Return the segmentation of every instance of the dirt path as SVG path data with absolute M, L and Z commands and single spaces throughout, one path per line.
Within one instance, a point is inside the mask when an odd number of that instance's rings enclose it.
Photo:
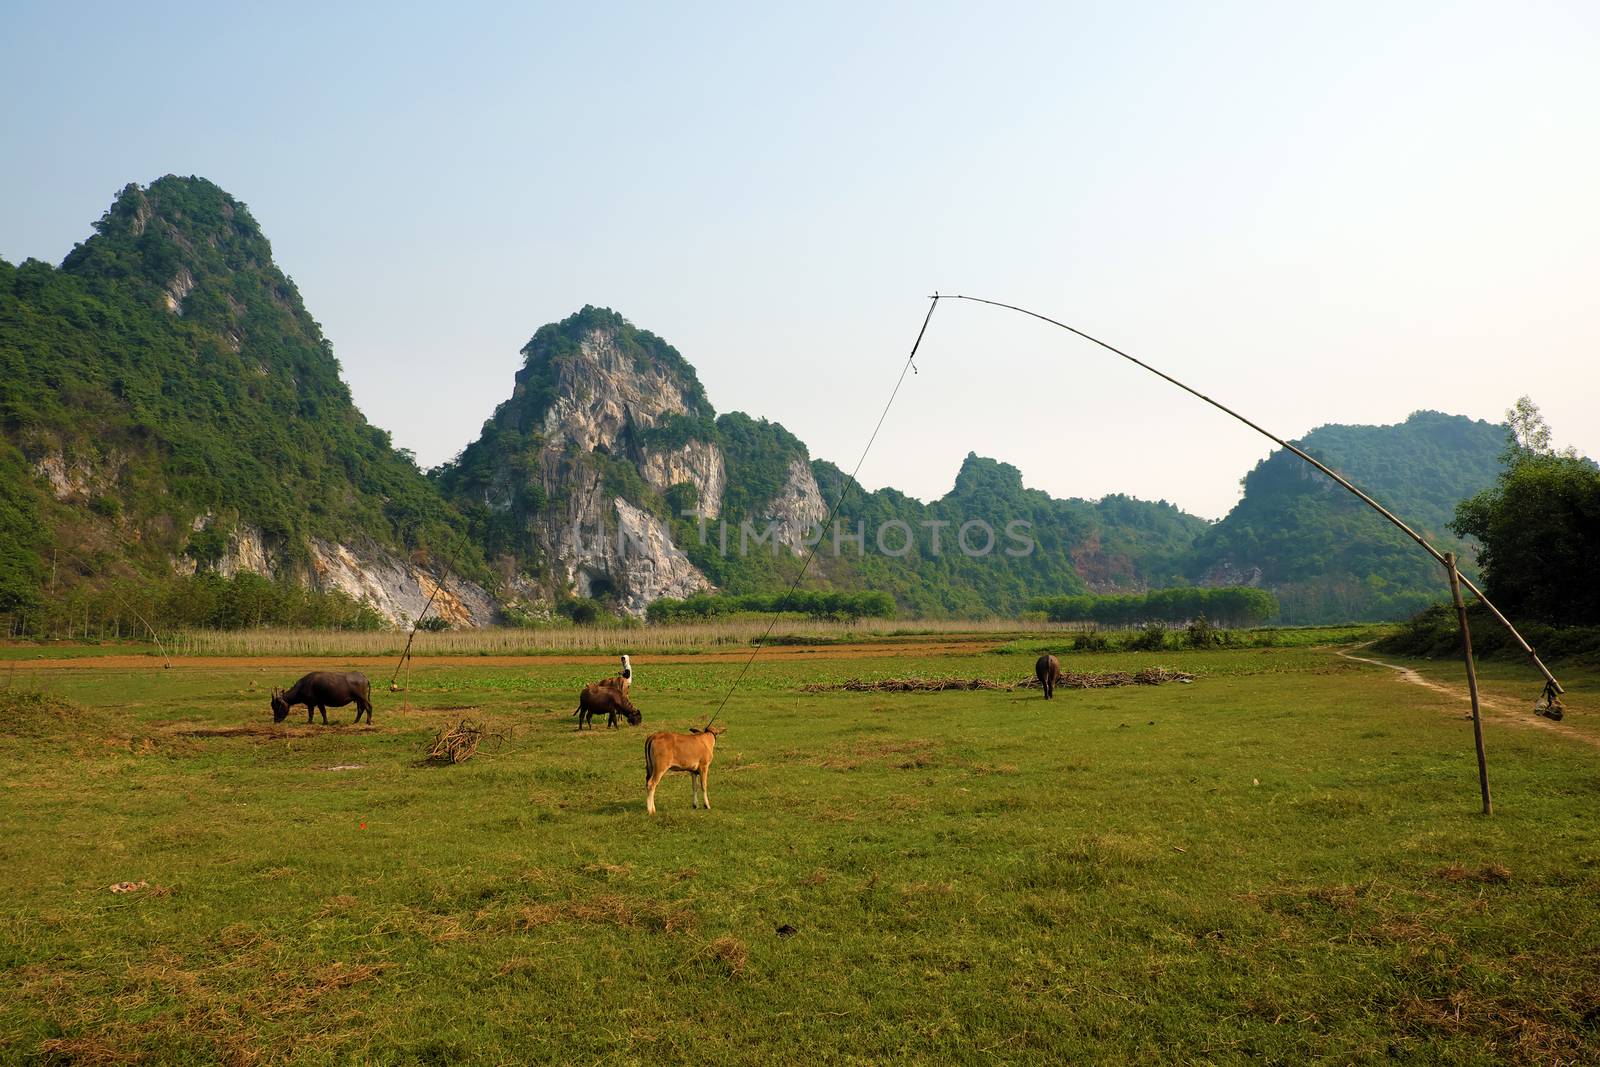
M 1484 696 L 1480 686 L 1479 703 L 1483 719 L 1506 725 L 1541 730 L 1600 750 L 1600 738 L 1573 730 L 1541 716 L 1510 710 Z M 1396 672 L 1402 681 L 1428 689 L 1448 697 L 1466 710 L 1465 716 L 1470 718 L 1470 696 L 1465 686 L 1455 687 L 1430 680 L 1412 668 L 1364 656 L 1355 655 L 1352 650 L 1338 649 L 1337 654 L 1346 659 L 1383 667 Z

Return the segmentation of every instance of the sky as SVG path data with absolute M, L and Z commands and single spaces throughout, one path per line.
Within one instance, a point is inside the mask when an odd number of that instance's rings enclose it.
M 12 0 L 0 47 L 0 258 L 60 261 L 125 185 L 171 173 L 209 177 L 249 206 L 326 334 L 362 411 L 428 467 L 453 457 L 510 391 L 522 347 L 538 327 L 596 303 L 669 340 L 696 368 L 714 406 L 780 421 L 822 457 L 850 468 L 866 443 L 935 291 L 974 294 L 1036 309 L 1122 347 L 1288 439 L 1327 423 L 1392 423 L 1424 408 L 1498 421 L 1519 395 L 1532 395 L 1561 445 L 1600 455 L 1600 4 L 1276 3 L 361 5 L 66 5 Z M 1063 331 L 982 305 L 943 302 L 860 478 L 930 500 L 948 491 L 968 451 L 1016 464 L 1028 485 L 1065 497 L 1124 492 L 1217 519 L 1238 501 L 1240 479 L 1273 445 L 1197 400 Z

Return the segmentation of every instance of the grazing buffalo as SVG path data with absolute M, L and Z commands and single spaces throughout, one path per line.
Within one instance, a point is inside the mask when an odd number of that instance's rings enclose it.
M 592 725 L 591 721 L 595 714 L 606 714 L 608 728 L 616 728 L 616 721 L 619 714 L 626 718 L 630 725 L 639 725 L 642 720 L 642 713 L 630 702 L 625 681 L 619 678 L 610 678 L 584 686 L 579 695 L 579 705 L 574 714 L 579 717 L 578 729 L 582 730 L 585 725 Z
M 313 711 L 321 711 L 322 724 L 327 724 L 327 707 L 342 707 L 354 702 L 357 708 L 355 722 L 359 723 L 364 713 L 369 726 L 372 718 L 369 681 L 364 674 L 357 672 L 338 672 L 314 671 L 304 676 L 287 691 L 274 689 L 271 700 L 274 722 L 281 723 L 287 716 L 291 707 L 302 704 L 307 707 L 307 723 L 313 722 Z
M 710 809 L 707 783 L 709 768 L 713 758 L 716 739 L 724 730 L 709 728 L 688 733 L 660 732 L 650 735 L 645 742 L 645 760 L 647 813 L 656 813 L 654 798 L 658 782 L 668 771 L 681 770 L 691 774 L 692 806 L 698 808 L 702 799 L 706 810 Z
M 1040 656 L 1036 663 L 1035 671 L 1036 677 L 1043 690 L 1046 699 L 1052 699 L 1055 686 L 1059 681 L 1061 674 L 1059 662 L 1055 656 L 1049 654 L 1045 654 Z

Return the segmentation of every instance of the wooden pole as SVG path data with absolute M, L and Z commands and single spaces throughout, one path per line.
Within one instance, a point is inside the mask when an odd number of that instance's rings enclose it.
M 1473 727 L 1484 815 L 1492 815 L 1492 803 L 1486 768 L 1486 760 L 1482 732 L 1479 696 L 1467 614 L 1460 587 L 1460 578 L 1457 570 L 1454 553 L 1446 553 L 1445 558 L 1450 580 L 1451 591 L 1457 614 L 1462 643 L 1471 703 Z

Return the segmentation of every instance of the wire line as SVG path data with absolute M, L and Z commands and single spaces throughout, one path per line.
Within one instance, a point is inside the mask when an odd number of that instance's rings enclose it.
M 940 297 L 936 292 L 930 299 L 930 304 L 918 334 L 894 387 L 854 468 L 839 491 L 824 523 L 784 596 L 785 600 L 792 595 L 807 572 L 822 540 L 822 531 L 830 527 L 851 487 L 856 484 L 856 478 L 883 426 L 887 416 L 903 384 L 907 371 L 914 369 L 914 360 Z M 779 618 L 778 612 L 774 612 L 772 618 L 743 667 L 703 729 L 707 729 L 715 722 L 764 646 Z

